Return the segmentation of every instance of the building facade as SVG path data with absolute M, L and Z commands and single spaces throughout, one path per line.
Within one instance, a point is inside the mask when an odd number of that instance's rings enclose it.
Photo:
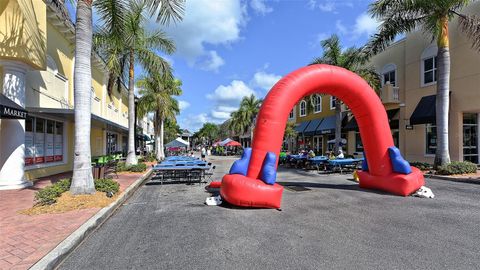
M 0 119 L 0 189 L 16 188 L 28 185 L 27 180 L 72 170 L 73 166 L 74 128 L 74 104 L 73 79 L 75 34 L 74 27 L 62 2 L 57 0 L 8 0 L 0 2 L 0 36 L 5 39 L 0 41 L 4 50 L 0 50 L 0 67 L 2 94 L 26 109 L 28 116 L 25 120 Z M 92 56 L 92 65 L 91 110 L 92 114 L 91 133 L 91 146 L 92 156 L 96 156 L 125 151 L 126 147 L 128 124 L 128 91 L 122 84 L 120 93 L 115 88 L 111 94 L 107 93 L 106 85 L 108 73 L 103 61 L 97 56 Z M 10 33 L 14 33 L 15 38 L 7 39 Z
M 382 85 L 379 96 L 386 109 L 395 144 L 409 161 L 417 161 L 433 163 L 436 149 L 435 103 L 437 68 L 436 60 L 437 50 L 436 44 L 432 42 L 429 36 L 420 31 L 416 31 L 407 35 L 402 39 L 389 46 L 386 50 L 372 58 L 371 62 L 381 77 Z M 469 40 L 460 32 L 457 21 L 451 21 L 450 26 L 450 48 L 451 64 L 450 87 L 449 146 L 451 159 L 461 161 L 467 160 L 479 164 L 479 148 L 480 140 L 478 135 L 480 120 L 480 53 L 472 48 Z M 346 134 L 347 153 L 351 155 L 363 155 L 363 148 L 357 126 L 353 116 L 345 108 L 347 119 L 343 120 L 342 133 L 342 139 Z M 298 103 L 294 112 L 296 119 L 299 142 L 304 135 L 312 134 L 307 132 L 313 120 L 325 121 L 328 117 L 321 114 L 316 114 L 312 111 L 303 112 L 302 101 Z M 465 12 L 471 14 L 480 14 L 480 3 L 476 2 L 466 8 Z M 316 144 L 306 138 L 304 143 L 314 149 Z M 324 147 L 319 153 L 325 154 Z M 294 150 L 302 147 L 297 146 Z

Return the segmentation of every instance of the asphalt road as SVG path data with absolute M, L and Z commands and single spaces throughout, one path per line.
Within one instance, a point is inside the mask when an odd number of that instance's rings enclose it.
M 359 189 L 356 183 L 347 180 L 348 176 L 331 175 L 327 176 L 292 169 L 279 171 L 278 181 L 308 187 L 306 191 L 285 190 L 282 205 L 282 211 L 241 209 L 225 206 L 204 206 L 205 198 L 211 195 L 201 185 L 145 185 L 101 227 L 77 248 L 60 267 L 60 269 L 281 269 L 480 269 L 480 185 L 428 179 L 427 184 L 436 195 L 435 199 L 406 198 Z M 218 175 L 224 175 L 233 159 L 213 160 L 219 168 Z

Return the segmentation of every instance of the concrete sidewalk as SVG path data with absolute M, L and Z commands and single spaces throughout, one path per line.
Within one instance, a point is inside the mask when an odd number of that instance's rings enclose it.
M 69 173 L 59 174 L 37 180 L 33 186 L 22 190 L 14 190 L 0 191 L 0 269 L 28 269 L 43 257 L 90 218 L 98 212 L 101 208 L 90 208 L 55 214 L 46 214 L 31 216 L 20 214 L 19 211 L 32 207 L 34 203 L 34 196 L 36 191 L 61 179 L 71 177 L 71 172 Z M 122 192 L 145 174 L 141 173 L 119 174 L 119 178 L 114 180 L 118 181 Z

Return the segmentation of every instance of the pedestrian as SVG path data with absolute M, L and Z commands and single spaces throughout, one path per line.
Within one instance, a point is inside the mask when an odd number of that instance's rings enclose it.
M 201 156 L 202 160 L 204 160 L 205 162 L 206 158 L 205 160 L 206 156 L 206 151 L 205 147 L 202 147 L 201 152 Z

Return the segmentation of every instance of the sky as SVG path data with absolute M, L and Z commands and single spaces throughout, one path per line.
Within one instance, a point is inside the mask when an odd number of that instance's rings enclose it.
M 237 109 L 243 96 L 254 94 L 259 98 L 263 98 L 273 85 L 283 76 L 309 63 L 316 57 L 321 56 L 322 52 L 320 41 L 335 33 L 339 36 L 343 46 L 362 46 L 376 30 L 378 23 L 367 14 L 368 5 L 372 1 L 360 0 L 187 0 L 184 20 L 168 27 L 150 22 L 147 28 L 164 30 L 175 42 L 177 49 L 173 55 L 163 56 L 172 64 L 176 77 L 183 82 L 183 95 L 178 98 L 182 113 L 176 118 L 181 128 L 196 131 L 206 122 L 221 123 L 228 119 L 231 112 Z M 136 70 L 138 77 L 142 72 L 141 68 Z
M 172 63 L 176 76 L 182 80 L 183 95 L 178 98 L 181 106 L 181 112 L 177 119 L 181 127 L 195 132 L 206 122 L 221 123 L 229 118 L 230 113 L 237 109 L 242 97 L 253 94 L 260 98 L 265 96 L 272 86 L 283 76 L 307 64 L 323 53 L 319 42 L 336 32 L 344 46 L 362 46 L 376 30 L 379 23 L 366 14 L 370 1 L 360 0 L 343 0 L 339 1 L 321 0 L 250 0 L 246 1 L 236 0 L 187 0 L 184 20 L 176 25 L 167 28 L 157 25 L 166 31 L 176 43 L 177 49 L 176 53 L 166 58 Z

